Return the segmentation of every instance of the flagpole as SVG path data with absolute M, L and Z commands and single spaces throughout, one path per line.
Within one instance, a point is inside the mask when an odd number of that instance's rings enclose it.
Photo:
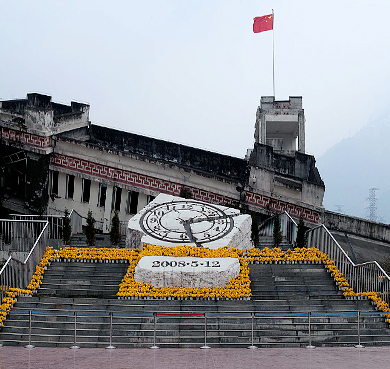
M 274 56 L 274 11 L 272 8 L 272 22 L 273 44 L 273 95 L 275 99 L 275 75 Z

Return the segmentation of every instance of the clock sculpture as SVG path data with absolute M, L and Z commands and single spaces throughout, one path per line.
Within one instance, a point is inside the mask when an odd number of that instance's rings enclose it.
M 215 206 L 191 200 L 178 200 L 167 203 L 161 203 L 156 205 L 143 214 L 140 219 L 140 225 L 144 233 L 160 240 L 181 244 L 186 243 L 194 243 L 199 246 L 205 243 L 212 242 L 225 236 L 232 231 L 234 224 L 233 216 L 227 214 L 221 209 Z
M 238 210 L 218 205 L 213 205 L 198 201 L 161 194 L 129 221 L 127 243 L 129 247 L 137 247 L 138 242 L 164 246 L 195 245 L 201 247 L 205 246 L 215 248 L 226 246 L 242 248 L 252 247 L 250 239 L 251 225 L 251 219 L 249 215 L 242 215 Z

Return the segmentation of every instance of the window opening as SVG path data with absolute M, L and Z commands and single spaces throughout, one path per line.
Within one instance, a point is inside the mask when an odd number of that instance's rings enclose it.
M 82 202 L 89 203 L 90 197 L 91 180 L 83 178 L 82 184 L 83 182 L 82 188 L 83 186 L 82 198 Z
M 74 193 L 74 176 L 72 175 L 67 175 L 67 198 L 72 199 L 73 199 Z

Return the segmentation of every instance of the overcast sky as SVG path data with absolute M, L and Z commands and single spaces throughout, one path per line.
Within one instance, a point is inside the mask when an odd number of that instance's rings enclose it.
M 47 1 L 0 0 L 0 99 L 24 98 L 29 91 L 52 95 L 53 101 L 68 104 L 73 100 L 91 104 L 90 117 L 93 123 L 241 157 L 253 146 L 255 115 L 261 96 L 272 95 L 272 40 L 274 32 L 276 100 L 284 100 L 291 96 L 302 96 L 306 119 L 306 151 L 318 157 L 338 141 L 354 134 L 390 103 L 390 1 L 386 0 L 270 1 L 209 0 L 91 1 L 87 0 Z M 253 17 L 270 14 L 273 8 L 275 13 L 274 30 L 256 34 L 252 32 Z

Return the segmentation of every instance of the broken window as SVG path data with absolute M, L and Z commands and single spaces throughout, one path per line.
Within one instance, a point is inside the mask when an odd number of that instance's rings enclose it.
M 74 176 L 72 175 L 67 175 L 67 198 L 69 199 L 73 199 L 74 191 Z
M 135 214 L 137 213 L 138 203 L 138 199 L 139 193 L 135 191 L 128 191 L 127 196 L 126 213 L 129 214 Z
M 147 195 L 147 204 L 148 204 L 155 199 L 155 196 L 151 195 Z
M 100 207 L 104 207 L 105 206 L 106 198 L 107 189 L 107 185 L 103 184 L 100 184 L 99 193 L 99 202 L 98 204 Z
M 121 198 L 122 190 L 122 189 L 118 187 L 114 187 L 113 192 L 113 198 L 112 205 L 112 209 L 116 211 L 120 211 Z
M 83 189 L 82 196 L 82 202 L 89 203 L 90 196 L 91 180 L 83 178 L 82 183 L 82 191 Z
M 52 171 L 52 183 L 51 194 L 54 195 L 58 195 L 58 184 L 59 172 L 57 171 Z

